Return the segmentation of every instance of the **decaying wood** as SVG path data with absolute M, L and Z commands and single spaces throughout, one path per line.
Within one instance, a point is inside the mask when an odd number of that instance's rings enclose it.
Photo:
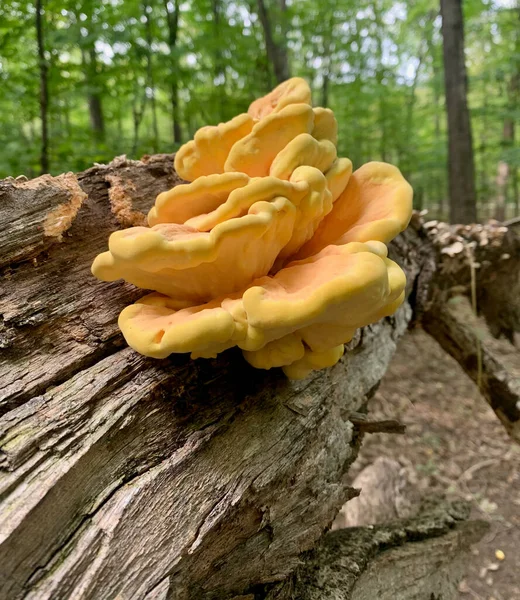
M 388 366 L 397 342 L 414 314 L 416 319 L 431 309 L 430 284 L 440 266 L 431 235 L 418 221 L 392 244 L 391 253 L 407 271 L 410 299 L 395 316 L 360 331 L 337 367 L 313 375 L 302 382 L 288 382 L 281 373 L 250 369 L 238 351 L 228 351 L 217 359 L 192 361 L 182 355 L 159 361 L 143 358 L 127 348 L 116 324 L 120 310 L 143 294 L 122 282 L 102 283 L 90 276 L 91 260 L 106 247 L 109 233 L 121 227 L 122 217 L 145 214 L 156 195 L 178 183 L 171 155 L 156 155 L 137 162 L 119 158 L 107 166 L 99 165 L 79 175 L 0 182 L 0 241 L 2 245 L 0 314 L 0 597 L 42 599 L 225 598 L 247 594 L 260 585 L 283 580 L 299 565 L 301 553 L 313 547 L 345 501 L 354 495 L 345 478 L 363 435 L 348 417 L 362 411 Z M 49 215 L 66 216 L 48 236 Z
M 463 295 L 471 299 L 474 291 L 474 299 L 478 313 L 484 317 L 490 330 L 495 337 L 505 337 L 514 344 L 514 333 L 520 331 L 520 236 L 518 230 L 495 221 L 491 221 L 484 225 L 449 225 L 435 221 L 424 223 L 422 229 L 427 232 L 427 240 L 432 244 L 435 254 L 436 272 L 429 287 L 430 304 L 442 304 L 453 295 Z M 416 219 L 412 226 L 421 227 Z
M 469 546 L 480 539 L 489 525 L 483 522 L 464 522 L 470 512 L 463 504 L 440 505 L 423 513 L 417 517 L 378 527 L 352 528 L 331 532 L 324 536 L 317 548 L 303 558 L 304 563 L 287 582 L 275 586 L 265 595 L 266 600 L 408 600 L 440 598 L 444 600 L 454 600 L 459 597 L 458 584 L 465 570 Z
M 455 358 L 466 372 L 479 386 L 482 393 L 512 438 L 520 443 L 520 355 L 515 345 L 515 336 L 520 330 L 520 236 L 513 230 L 495 221 L 485 225 L 453 226 L 436 222 L 426 223 L 423 227 L 434 250 L 436 269 L 429 283 L 429 293 L 420 319 L 427 332 L 434 337 L 445 350 Z M 479 316 L 475 316 L 475 307 Z

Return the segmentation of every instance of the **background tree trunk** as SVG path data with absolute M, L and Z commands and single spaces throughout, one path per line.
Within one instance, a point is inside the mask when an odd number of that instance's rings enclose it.
M 467 102 L 467 78 L 464 53 L 464 34 L 462 10 L 462 0 L 441 0 L 442 29 L 446 103 L 448 125 L 449 159 L 450 222 L 455 223 L 475 223 L 477 218 L 474 165 L 471 125 Z
M 45 52 L 43 22 L 44 14 L 42 0 L 36 0 L 36 26 L 38 53 L 40 84 L 40 98 L 39 102 L 40 108 L 41 130 L 40 170 L 42 174 L 47 173 L 50 169 L 48 150 L 48 105 L 49 101 L 48 82 L 48 67 Z
M 177 56 L 177 41 L 179 25 L 179 0 L 174 0 L 172 4 L 169 0 L 165 0 L 164 3 L 166 12 L 168 27 L 168 40 L 172 67 L 170 93 L 172 116 L 173 125 L 172 126 L 174 144 L 182 144 L 182 133 L 180 116 L 178 79 L 179 77 L 179 62 Z
M 378 122 L 380 133 L 379 152 L 381 161 L 389 161 L 387 150 L 387 119 L 386 94 L 384 93 L 382 83 L 385 76 L 385 66 L 383 62 L 383 46 L 384 28 L 381 19 L 381 8 L 379 2 L 374 2 L 373 8 L 377 32 L 376 46 L 377 50 L 376 55 L 377 64 L 375 77 L 378 84 L 379 93 L 378 104 Z
M 82 51 L 84 68 L 87 78 L 86 82 L 88 89 L 87 96 L 91 126 L 95 137 L 99 140 L 103 140 L 105 136 L 105 130 L 102 103 L 102 97 L 100 92 L 97 87 L 97 59 L 95 47 L 92 45 L 88 51 L 88 60 L 86 57 L 86 53 Z
M 75 13 L 75 18 L 77 23 L 83 22 L 83 26 L 79 32 L 78 45 L 81 50 L 82 61 L 85 80 L 87 100 L 89 111 L 89 118 L 92 131 L 96 140 L 101 141 L 105 140 L 105 123 L 103 111 L 103 87 L 101 83 L 103 80 L 103 76 L 99 71 L 99 67 L 94 37 L 95 25 L 93 21 L 93 5 L 89 3 L 84 3 L 80 5 Z M 84 23 L 81 19 L 81 16 L 85 17 Z
M 291 77 L 286 43 L 285 38 L 281 41 L 277 43 L 274 37 L 272 19 L 264 0 L 257 0 L 258 12 L 259 18 L 263 29 L 267 55 L 269 60 L 272 64 L 275 77 L 277 83 L 281 83 Z M 285 2 L 281 2 L 280 7 L 282 14 L 282 18 L 286 9 Z
M 515 66 L 509 87 L 509 109 L 511 113 L 515 113 L 515 108 L 517 111 L 520 100 L 520 1 L 517 0 L 513 9 L 516 13 L 517 19 L 517 26 L 515 32 L 514 64 Z M 519 217 L 520 209 L 519 165 L 515 162 L 515 164 L 510 165 L 510 173 L 511 185 L 514 207 L 514 215 Z M 508 141 L 512 149 L 515 145 L 515 141 L 518 137 L 515 119 L 510 115 L 503 127 L 505 134 L 507 125 L 509 134 Z
M 506 216 L 507 189 L 509 181 L 509 165 L 506 161 L 500 160 L 497 167 L 496 184 L 496 194 L 494 212 L 494 218 L 500 221 L 504 221 Z
M 498 307 L 502 325 L 519 329 L 518 272 L 520 240 L 513 231 L 494 225 L 459 230 L 442 224 L 424 226 L 416 216 L 409 229 L 391 244 L 391 254 L 407 272 L 409 299 L 394 316 L 359 330 L 339 364 L 294 383 L 275 370 L 266 372 L 249 368 L 238 351 L 227 351 L 214 360 L 191 360 L 182 354 L 159 361 L 140 356 L 125 345 L 116 325 L 120 310 L 141 296 L 143 292 L 121 282 L 103 283 L 92 278 L 90 266 L 113 230 L 141 222 L 155 195 L 181 182 L 173 170 L 173 155 L 156 155 L 139 162 L 122 158 L 79 174 L 0 182 L 0 265 L 5 283 L 0 296 L 0 531 L 0 597 L 58 600 L 62 598 L 213 599 L 248 593 L 289 578 L 302 560 L 302 552 L 312 549 L 346 500 L 356 493 L 346 484 L 346 474 L 358 450 L 367 424 L 357 418 L 383 377 L 397 343 L 412 318 L 425 322 L 458 282 L 459 294 L 470 278 L 465 246 L 478 239 L 474 260 L 482 264 L 477 289 L 481 310 L 491 320 L 496 318 L 490 307 Z M 520 411 L 514 370 L 507 386 L 493 388 L 490 403 L 513 437 L 519 435 Z M 455 356 L 471 375 L 475 376 L 474 337 L 456 334 Z M 490 384 L 503 378 L 504 367 L 489 356 L 483 339 L 482 379 Z M 445 325 L 427 328 L 432 335 L 447 337 Z M 495 292 L 503 298 L 503 305 L 497 306 Z
M 216 102 L 218 110 L 218 118 L 219 122 L 224 120 L 223 104 L 224 96 L 223 90 L 225 91 L 226 72 L 221 49 L 221 30 L 220 26 L 221 18 L 221 0 L 211 0 L 213 29 L 213 41 L 214 45 L 213 60 L 213 84 L 216 88 Z
M 156 102 L 155 89 L 155 84 L 152 54 L 152 44 L 153 40 L 151 19 L 153 12 L 152 4 L 148 1 L 144 1 L 142 6 L 144 15 L 146 20 L 145 22 L 146 42 L 147 46 L 146 51 L 146 62 L 147 86 L 150 91 L 150 102 L 152 117 L 153 140 L 152 147 L 154 152 L 157 152 L 160 142 L 159 137 Z

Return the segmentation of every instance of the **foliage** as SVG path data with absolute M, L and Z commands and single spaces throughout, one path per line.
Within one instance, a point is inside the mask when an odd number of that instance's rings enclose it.
M 177 124 L 181 140 L 187 141 L 200 126 L 226 120 L 246 108 L 251 99 L 268 91 L 276 82 L 255 0 L 44 0 L 44 34 L 49 75 L 50 172 L 77 171 L 124 153 L 135 158 L 151 152 L 172 152 L 178 145 L 173 142 L 173 101 L 177 101 Z M 447 209 L 446 137 L 439 7 L 437 0 L 417 0 L 409 3 L 386 0 L 287 0 L 285 11 L 283 0 L 263 0 L 270 15 L 275 41 L 286 45 L 292 74 L 306 77 L 313 85 L 315 102 L 333 108 L 340 122 L 340 151 L 358 164 L 379 158 L 397 164 L 414 185 L 416 206 L 441 212 Z M 520 7 L 517 0 L 468 0 L 464 3 L 467 58 L 478 192 L 482 217 L 496 193 L 496 176 L 499 160 L 510 164 L 507 199 L 511 207 L 518 202 L 518 175 L 520 148 L 504 134 L 505 123 L 520 120 Z M 38 175 L 40 146 L 39 87 L 34 3 L 8 0 L 0 4 L 0 176 Z M 167 17 L 179 9 L 178 34 L 172 45 Z

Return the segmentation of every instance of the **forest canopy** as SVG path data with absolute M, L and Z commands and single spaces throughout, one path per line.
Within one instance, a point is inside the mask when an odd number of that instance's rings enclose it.
M 332 107 L 340 124 L 339 155 L 349 156 L 356 167 L 370 160 L 384 160 L 397 165 L 415 188 L 415 208 L 427 208 L 440 217 L 447 215 L 447 142 L 440 7 L 437 0 L 395 1 L 307 0 L 104 0 L 19 2 L 10 0 L 0 3 L 0 177 L 83 170 L 95 162 L 107 162 L 120 153 L 136 159 L 145 154 L 174 151 L 201 126 L 224 121 L 247 109 L 249 103 L 289 76 L 304 76 L 313 88 L 315 104 Z M 520 6 L 517 0 L 466 0 L 464 7 L 465 45 L 479 218 L 492 216 L 500 164 L 507 164 L 506 216 L 518 215 L 520 149 L 513 130 L 520 117 Z M 47 78 L 47 133 L 46 164 L 43 156 L 40 81 L 42 71 Z

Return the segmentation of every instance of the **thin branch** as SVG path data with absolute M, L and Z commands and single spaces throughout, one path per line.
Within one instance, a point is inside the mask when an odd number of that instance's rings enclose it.
M 362 433 L 381 433 L 404 434 L 406 431 L 406 426 L 394 419 L 374 421 L 370 421 L 363 413 L 352 413 L 349 418 L 357 430 Z

